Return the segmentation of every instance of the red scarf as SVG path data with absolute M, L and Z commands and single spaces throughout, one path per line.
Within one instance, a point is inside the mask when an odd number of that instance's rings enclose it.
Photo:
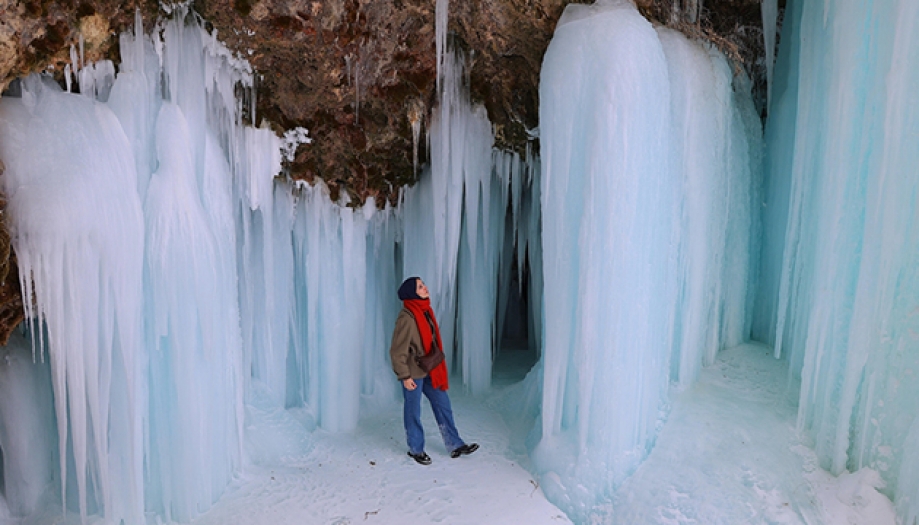
M 431 352 L 432 348 L 432 332 L 429 324 L 425 316 L 425 312 L 429 315 L 435 329 L 437 345 L 442 349 L 444 348 L 442 342 L 438 324 L 433 310 L 430 305 L 430 299 L 409 299 L 402 302 L 406 308 L 411 312 L 416 322 L 422 341 L 423 346 L 426 350 L 426 354 Z M 441 364 L 434 368 L 429 374 L 433 387 L 446 391 L 448 388 L 448 374 L 446 366 L 446 359 Z

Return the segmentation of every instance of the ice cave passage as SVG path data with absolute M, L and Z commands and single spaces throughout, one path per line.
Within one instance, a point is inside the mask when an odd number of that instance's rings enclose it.
M 141 23 L 120 37 L 121 63 L 83 63 L 75 51 L 65 87 L 40 74 L 20 79 L 0 99 L 0 178 L 27 316 L 0 356 L 0 522 L 19 525 L 62 523 L 501 523 L 918 524 L 919 520 L 919 198 L 919 1 L 787 1 L 764 123 L 752 102 L 749 82 L 716 48 L 645 20 L 628 0 L 568 5 L 544 58 L 540 82 L 540 125 L 526 154 L 498 150 L 486 110 L 468 100 L 462 53 L 446 50 L 441 59 L 440 97 L 418 142 L 431 152 L 416 185 L 404 189 L 397 205 L 330 200 L 326 187 L 288 180 L 283 167 L 296 149 L 324 139 L 298 127 L 279 137 L 268 128 L 243 125 L 242 111 L 252 99 L 253 72 L 183 7 L 146 32 Z M 459 429 L 483 448 L 475 455 L 452 460 L 443 449 L 429 413 L 424 416 L 434 464 L 423 468 L 405 456 L 399 388 L 386 357 L 403 277 L 423 275 L 441 323 Z M 775 27 L 776 0 L 764 0 L 764 15 Z

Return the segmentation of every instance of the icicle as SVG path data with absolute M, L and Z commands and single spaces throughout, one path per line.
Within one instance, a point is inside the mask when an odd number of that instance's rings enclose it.
M 440 93 L 443 86 L 443 77 L 446 73 L 445 56 L 447 52 L 447 37 L 449 14 L 449 0 L 436 0 L 435 9 L 435 36 L 436 58 L 436 84 L 438 93 Z
M 767 81 L 767 107 L 770 107 L 772 94 L 773 77 L 773 73 L 775 61 L 775 44 L 777 31 L 776 27 L 778 14 L 778 0 L 763 0 L 761 5 L 762 21 L 766 65 Z
M 408 117 L 412 131 L 413 143 L 413 176 L 417 178 L 418 170 L 418 152 L 420 138 L 422 118 L 423 118 L 423 107 L 419 101 L 413 101 L 410 106 L 408 112 Z
M 66 64 L 64 71 L 64 77 L 66 86 L 66 90 L 68 93 L 72 93 L 72 78 L 71 64 Z

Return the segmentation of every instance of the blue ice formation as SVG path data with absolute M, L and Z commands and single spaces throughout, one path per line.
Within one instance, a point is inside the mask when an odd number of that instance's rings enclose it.
M 0 386 L 0 442 L 4 487 L 0 516 L 33 516 L 49 508 L 100 516 L 107 522 L 143 523 L 145 514 L 185 522 L 210 508 L 245 462 L 268 460 L 304 444 L 295 439 L 273 438 L 248 448 L 247 422 L 266 406 L 286 408 L 306 433 L 318 427 L 331 432 L 354 431 L 363 408 L 392 405 L 399 390 L 385 358 L 391 330 L 400 306 L 394 291 L 405 276 L 421 275 L 429 282 L 458 386 L 480 394 L 490 387 L 492 361 L 500 332 L 499 283 L 510 282 L 513 256 L 537 261 L 528 245 L 538 242 L 538 201 L 531 198 L 537 160 L 493 150 L 494 134 L 483 108 L 470 104 L 461 55 L 443 55 L 442 102 L 428 125 L 432 162 L 417 185 L 405 190 L 399 207 L 331 201 L 325 185 L 294 184 L 283 177 L 282 159 L 293 143 L 310 141 L 301 129 L 280 140 L 271 130 L 243 125 L 244 110 L 252 117 L 253 73 L 249 65 L 229 52 L 186 8 L 177 7 L 173 16 L 145 35 L 138 14 L 135 31 L 121 35 L 122 64 L 83 64 L 74 52 L 66 91 L 41 75 L 22 80 L 19 96 L 0 100 L 0 155 L 7 165 L 3 181 L 29 320 L 4 351 L 11 366 Z
M 761 154 L 759 123 L 744 78 L 735 76 L 722 53 L 671 30 L 652 27 L 629 2 L 609 2 L 567 7 L 544 59 L 540 86 L 545 342 L 541 437 L 533 455 L 548 497 L 576 519 L 585 520 L 600 511 L 604 497 L 630 475 L 650 451 L 667 411 L 669 388 L 690 386 L 702 365 L 711 364 L 720 348 L 741 343 L 749 332 Z
M 767 127 L 767 165 L 762 268 L 763 285 L 758 292 L 755 336 L 774 344 L 776 355 L 788 359 L 792 376 L 801 379 L 798 426 L 811 437 L 822 466 L 834 474 L 870 466 L 882 474 L 903 523 L 913 523 L 919 515 L 919 472 L 916 458 L 919 387 L 919 256 L 917 152 L 919 148 L 919 106 L 914 102 L 919 83 L 919 5 L 909 0 L 872 3 L 847 1 L 821 5 L 798 1 L 788 3 L 772 91 L 771 115 Z

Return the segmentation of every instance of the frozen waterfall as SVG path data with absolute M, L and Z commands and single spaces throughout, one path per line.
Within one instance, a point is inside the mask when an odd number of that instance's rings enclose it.
M 751 265 L 757 221 L 755 202 L 759 187 L 760 129 L 743 77 L 735 78 L 723 55 L 668 29 L 656 30 L 627 2 L 567 7 L 544 59 L 540 89 L 541 104 L 543 252 L 546 329 L 541 440 L 533 454 L 548 496 L 575 518 L 585 521 L 599 513 L 604 500 L 647 456 L 667 415 L 670 384 L 689 386 L 702 366 L 711 363 L 720 348 L 742 342 L 749 331 L 748 291 L 753 287 Z
M 364 418 L 398 410 L 399 389 L 386 357 L 403 277 L 424 277 L 439 319 L 453 387 L 487 403 L 508 317 L 513 313 L 537 363 L 517 389 L 519 411 L 539 488 L 576 523 L 615 522 L 614 495 L 652 453 L 676 398 L 718 367 L 720 350 L 757 339 L 788 371 L 787 387 L 797 399 L 798 428 L 828 472 L 877 481 L 906 525 L 919 518 L 919 320 L 919 181 L 914 174 L 919 143 L 919 4 L 913 1 L 813 3 L 786 1 L 774 69 L 770 61 L 779 2 L 763 2 L 770 103 L 764 131 L 750 95 L 750 82 L 717 48 L 646 21 L 629 0 L 568 5 L 545 56 L 540 80 L 540 126 L 525 153 L 498 151 L 485 108 L 470 101 L 466 57 L 437 35 L 437 104 L 423 121 L 430 161 L 396 203 L 332 201 L 325 185 L 290 180 L 283 166 L 293 147 L 324 139 L 297 128 L 282 138 L 266 127 L 252 127 L 255 72 L 217 40 L 185 6 L 146 33 L 138 14 L 134 30 L 120 36 L 121 63 L 82 64 L 74 51 L 63 88 L 42 74 L 20 80 L 0 102 L 1 179 L 28 319 L 0 353 L 0 521 L 133 523 L 187 522 L 207 511 L 248 465 L 266 465 L 309 448 L 316 435 L 360 435 Z M 438 1 L 437 26 L 447 29 L 446 1 Z M 259 426 L 274 417 L 284 432 Z M 733 348 L 730 359 L 743 360 L 744 348 Z
M 54 505 L 114 522 L 141 523 L 145 514 L 186 522 L 210 507 L 244 463 L 273 455 L 248 448 L 247 421 L 271 406 L 289 410 L 305 431 L 354 432 L 362 411 L 394 402 L 398 389 L 386 357 L 392 327 L 400 306 L 394 292 L 404 276 L 423 275 L 430 283 L 458 387 L 482 394 L 490 388 L 494 351 L 500 337 L 499 282 L 509 282 L 512 257 L 523 257 L 538 235 L 538 202 L 529 197 L 536 159 L 492 150 L 493 133 L 483 108 L 470 104 L 462 55 L 445 53 L 442 103 L 429 124 L 432 162 L 415 187 L 406 189 L 399 207 L 331 202 L 325 186 L 288 182 L 282 174 L 282 151 L 292 141 L 309 142 L 302 130 L 282 140 L 269 130 L 243 125 L 242 117 L 252 99 L 253 71 L 202 28 L 195 13 L 181 8 L 146 35 L 138 15 L 134 32 L 121 35 L 122 64 L 80 64 L 76 57 L 67 91 L 39 74 L 21 81 L 18 94 L 0 101 L 0 155 L 7 164 L 3 184 L 25 295 L 29 326 L 8 345 L 9 358 L 22 378 L 0 384 L 0 447 L 3 451 L 4 508 L 21 517 Z M 276 452 L 295 444 L 280 438 Z

